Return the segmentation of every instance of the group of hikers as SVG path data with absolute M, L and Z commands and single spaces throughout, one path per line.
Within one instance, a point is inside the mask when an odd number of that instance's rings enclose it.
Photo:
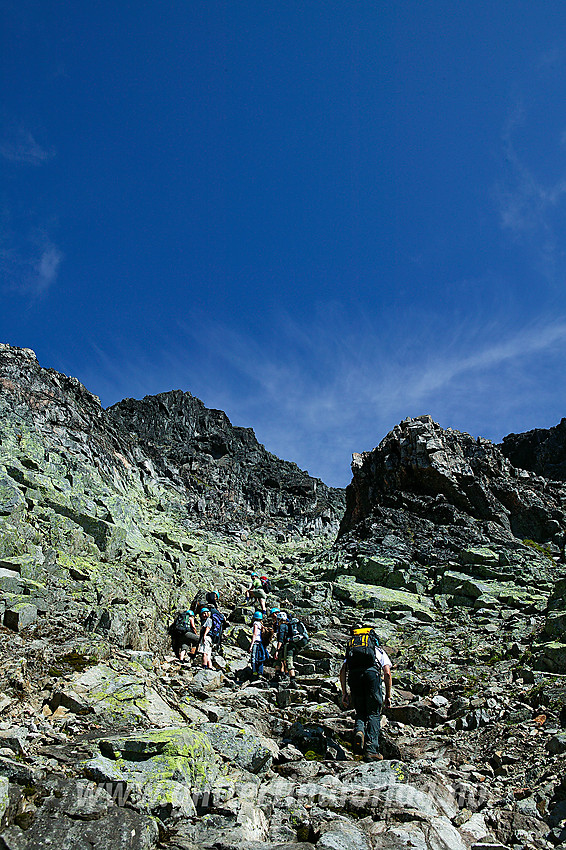
M 210 590 L 204 596 L 199 592 L 193 601 L 189 610 L 179 612 L 170 628 L 173 648 L 181 662 L 197 661 L 197 653 L 202 656 L 202 667 L 206 669 L 213 669 L 212 659 L 214 650 L 221 652 L 223 628 L 228 618 L 218 610 L 219 595 L 216 590 Z
M 355 713 L 354 730 L 354 751 L 365 756 L 367 761 L 383 759 L 379 751 L 381 706 L 390 707 L 392 682 L 390 658 L 380 644 L 374 628 L 361 624 L 351 629 L 340 674 L 343 707 L 348 708 L 351 703 Z M 308 644 L 309 636 L 305 625 L 276 605 L 267 610 L 267 595 L 270 591 L 269 579 L 253 571 L 244 597 L 254 603 L 255 610 L 251 618 L 251 634 L 249 666 L 237 676 L 239 682 L 249 681 L 259 685 L 268 686 L 267 680 L 263 678 L 265 664 L 270 658 L 274 664 L 274 673 L 269 681 L 272 686 L 279 687 L 284 676 L 288 675 L 288 688 L 297 688 L 295 662 L 297 656 Z M 219 594 L 215 589 L 205 593 L 199 592 L 191 604 L 191 608 L 178 614 L 170 630 L 174 649 L 180 662 L 200 662 L 204 669 L 213 669 L 213 652 L 222 653 L 222 636 L 228 618 L 218 610 Z M 382 680 L 385 686 L 385 700 L 383 696 Z

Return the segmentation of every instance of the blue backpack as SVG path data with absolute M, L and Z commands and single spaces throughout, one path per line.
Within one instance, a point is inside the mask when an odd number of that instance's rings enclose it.
M 210 631 L 210 635 L 214 642 L 219 643 L 225 619 L 225 616 L 219 612 L 217 608 L 210 608 L 210 616 L 212 620 L 212 627 Z
M 308 632 L 304 624 L 295 618 L 292 618 L 290 622 L 290 634 L 289 643 L 296 649 L 302 649 L 308 644 L 309 640 Z

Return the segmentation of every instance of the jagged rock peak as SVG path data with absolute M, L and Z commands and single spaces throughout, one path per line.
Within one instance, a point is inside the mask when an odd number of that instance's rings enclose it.
M 344 491 L 328 487 L 323 482 L 310 476 L 293 462 L 281 460 L 259 443 L 252 428 L 234 426 L 223 411 L 207 408 L 201 400 L 186 392 L 175 390 L 138 400 L 127 399 L 111 407 L 107 412 L 110 418 L 125 431 L 136 436 L 151 452 L 157 469 L 167 468 L 177 481 L 189 490 L 202 492 L 201 505 L 210 498 L 222 516 L 235 517 L 240 511 L 243 516 L 253 514 L 285 520 L 304 529 L 305 523 L 335 534 L 344 508 Z
M 386 534 L 386 527 L 400 529 L 412 522 L 412 535 L 417 538 L 414 547 L 424 549 L 423 556 L 432 548 L 457 551 L 465 542 L 478 545 L 527 538 L 541 543 L 551 541 L 562 546 L 566 521 L 562 507 L 564 495 L 562 488 L 524 470 L 517 470 L 492 441 L 451 429 L 444 429 L 428 415 L 404 420 L 391 431 L 373 451 L 354 456 L 352 467 L 353 479 L 347 490 L 347 507 L 340 531 L 341 536 L 355 531 L 359 537 L 373 537 Z M 413 534 L 417 525 L 420 535 Z
M 139 400 L 127 399 L 104 411 L 99 398 L 88 391 L 77 379 L 40 366 L 32 350 L 2 345 L 0 349 L 0 405 L 7 444 L 27 428 L 36 446 L 46 452 L 64 453 L 69 459 L 78 458 L 103 472 L 108 482 L 122 490 L 140 482 L 147 492 L 165 489 L 183 503 L 188 516 L 212 526 L 231 524 L 256 527 L 269 524 L 275 532 L 335 535 L 344 509 L 344 491 L 328 487 L 291 462 L 281 460 L 269 452 L 258 442 L 252 429 L 233 426 L 224 412 L 210 409 L 189 393 L 176 390 Z
M 499 447 L 505 456 L 517 467 L 531 471 L 550 479 L 566 481 L 566 421 L 564 417 L 557 426 L 546 429 L 536 429 L 520 434 L 510 434 L 504 438 Z
M 13 404 L 19 409 L 40 409 L 48 405 L 62 404 L 69 408 L 70 403 L 79 403 L 87 408 L 90 415 L 103 416 L 99 397 L 87 390 L 77 378 L 65 375 L 55 370 L 41 367 L 33 350 L 26 348 L 13 347 L 4 343 L 0 343 L 0 385 L 5 395 L 11 396 Z

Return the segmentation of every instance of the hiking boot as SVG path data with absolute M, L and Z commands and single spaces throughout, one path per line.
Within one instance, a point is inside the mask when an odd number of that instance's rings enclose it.
M 354 751 L 360 754 L 362 753 L 364 748 L 365 740 L 364 731 L 360 730 L 355 733 L 354 738 L 354 746 L 353 744 Z
M 379 761 L 383 760 L 383 756 L 381 753 L 375 752 L 369 752 L 365 754 L 364 760 L 367 761 Z

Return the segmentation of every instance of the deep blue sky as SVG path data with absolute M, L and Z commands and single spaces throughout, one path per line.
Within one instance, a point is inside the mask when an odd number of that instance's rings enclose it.
M 404 417 L 429 413 L 443 425 L 498 440 L 508 432 L 555 425 L 566 412 L 566 11 L 563 0 L 349 2 L 276 0 L 121 0 L 0 0 L 2 98 L 0 112 L 0 341 L 35 349 L 41 364 L 78 377 L 107 406 L 121 399 L 181 388 L 226 411 L 234 424 L 251 426 L 267 448 L 336 486 L 348 483 L 351 452 L 371 449 Z

